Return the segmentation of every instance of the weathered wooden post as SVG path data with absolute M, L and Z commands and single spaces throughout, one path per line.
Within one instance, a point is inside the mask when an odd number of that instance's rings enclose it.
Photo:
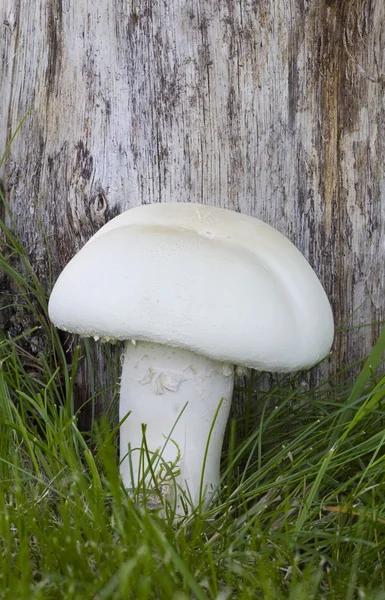
M 1 176 L 14 219 L 43 279 L 48 275 L 43 233 L 47 234 L 55 276 L 74 253 L 109 218 L 140 203 L 190 201 L 230 208 L 261 218 L 282 231 L 301 249 L 320 277 L 332 301 L 337 325 L 359 326 L 384 319 L 385 179 L 385 50 L 384 46 L 385 8 L 384 0 L 238 0 L 151 0 L 74 2 L 70 0 L 40 0 L 30 3 L 11 0 L 2 0 L 0 7 L 1 45 L 0 93 L 0 137 L 2 149 L 26 111 L 32 109 L 12 147 Z M 368 351 L 378 330 L 374 326 L 338 334 L 331 368 L 352 361 Z

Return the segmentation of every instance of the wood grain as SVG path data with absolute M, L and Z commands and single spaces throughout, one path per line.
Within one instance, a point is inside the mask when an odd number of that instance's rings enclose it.
M 106 221 L 129 207 L 151 202 L 190 201 L 225 207 L 261 218 L 289 237 L 301 250 L 317 272 L 332 302 L 337 326 L 357 328 L 337 334 L 333 358 L 322 371 L 323 376 L 367 353 L 378 333 L 378 327 L 357 327 L 384 320 L 385 126 L 385 5 L 383 0 L 97 0 L 40 0 L 33 2 L 2 0 L 0 7 L 1 44 L 0 97 L 0 139 L 3 148 L 28 108 L 33 108 L 11 149 L 2 177 L 14 219 L 41 278 L 47 279 L 47 261 L 44 235 L 48 236 L 55 277 L 79 247 Z

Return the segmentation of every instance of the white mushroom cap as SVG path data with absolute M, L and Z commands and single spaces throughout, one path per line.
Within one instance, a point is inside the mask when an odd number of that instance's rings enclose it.
M 213 359 L 263 370 L 283 372 L 309 367 L 327 355 L 333 341 L 334 329 L 331 308 L 325 293 L 313 270 L 299 251 L 279 232 L 257 219 L 227 210 L 195 204 L 170 203 L 147 205 L 129 210 L 106 224 L 69 263 L 60 276 L 53 290 L 49 305 L 50 318 L 59 328 L 86 336 L 120 340 L 135 339 L 189 349 Z

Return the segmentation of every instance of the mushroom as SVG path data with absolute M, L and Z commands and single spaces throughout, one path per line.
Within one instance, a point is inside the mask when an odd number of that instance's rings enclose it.
M 181 507 L 181 494 L 175 490 L 183 490 L 194 507 L 201 501 L 208 502 L 220 479 L 220 456 L 233 390 L 234 366 L 277 372 L 290 372 L 309 367 L 321 360 L 330 350 L 334 333 L 332 312 L 324 290 L 310 265 L 290 241 L 273 228 L 259 220 L 228 210 L 189 203 L 166 203 L 141 206 L 124 212 L 101 228 L 69 263 L 58 278 L 49 302 L 49 314 L 53 323 L 63 330 L 108 341 L 125 340 L 120 393 L 120 418 L 128 417 L 120 427 L 121 474 L 125 486 L 131 489 L 170 477 L 169 469 L 177 474 L 172 484 L 163 487 L 165 496 L 175 494 Z M 147 445 L 143 451 L 143 432 Z

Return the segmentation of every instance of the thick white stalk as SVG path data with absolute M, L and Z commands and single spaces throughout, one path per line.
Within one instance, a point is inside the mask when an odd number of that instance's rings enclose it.
M 144 456 L 140 449 L 142 445 L 142 424 L 146 424 L 146 441 L 150 453 L 163 450 L 157 469 L 158 475 L 161 462 L 174 463 L 180 453 L 177 467 L 180 471 L 175 483 L 186 491 L 194 506 L 199 502 L 202 483 L 202 499 L 208 501 L 213 489 L 219 484 L 221 450 L 232 397 L 234 376 L 233 366 L 206 358 L 190 351 L 157 344 L 141 342 L 136 343 L 126 342 L 121 383 L 120 419 L 131 413 L 122 426 L 120 433 L 121 471 L 123 482 L 127 488 L 136 488 L 143 477 L 143 467 L 147 468 L 147 461 L 141 465 Z M 154 483 L 148 476 L 145 484 L 153 487 Z M 205 463 L 206 447 L 209 444 Z M 132 451 L 126 456 L 130 447 Z M 217 415 L 221 399 L 222 403 Z

